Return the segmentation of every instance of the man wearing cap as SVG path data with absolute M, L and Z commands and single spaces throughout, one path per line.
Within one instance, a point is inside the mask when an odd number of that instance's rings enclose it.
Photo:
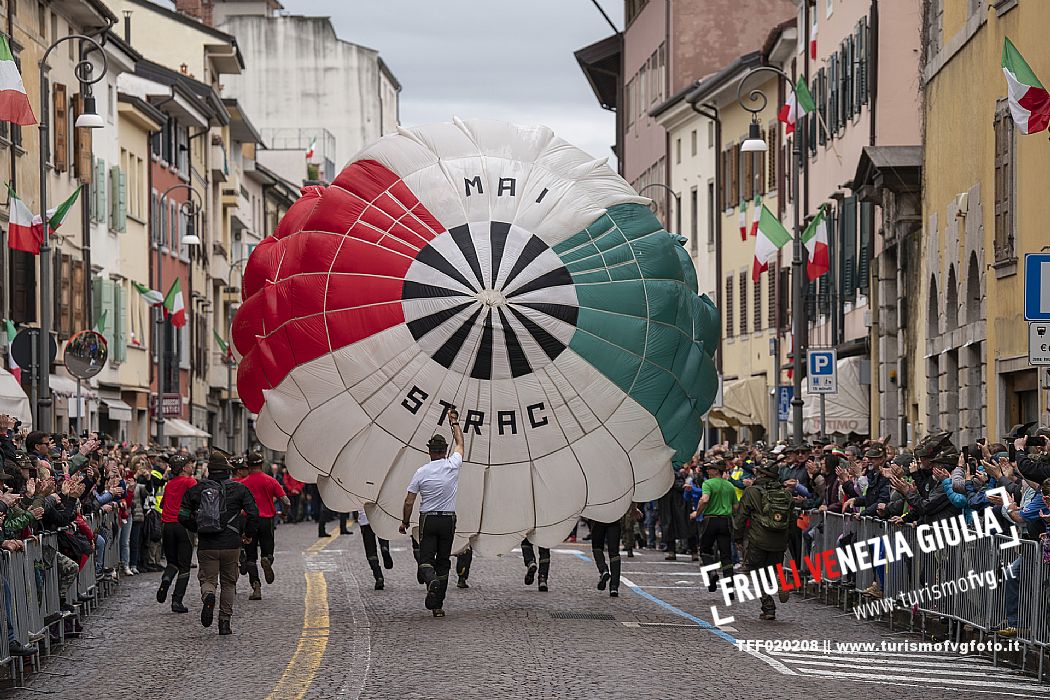
M 717 561 L 721 564 L 721 577 L 731 577 L 733 573 L 733 565 L 731 549 L 732 535 L 732 510 L 738 499 L 735 488 L 724 478 L 725 464 L 723 460 L 714 460 L 705 464 L 706 478 L 702 483 L 700 500 L 696 510 L 689 515 L 694 522 L 701 515 L 699 550 L 704 565 L 710 565 L 716 561 L 716 546 L 717 548 Z M 709 575 L 708 591 L 714 592 L 717 583 L 718 574 Z
M 271 476 L 263 472 L 264 461 L 260 453 L 252 452 L 246 458 L 247 475 L 242 477 L 238 476 L 237 480 L 248 488 L 254 498 L 259 511 L 259 525 L 254 537 L 246 546 L 246 568 L 252 590 L 248 600 L 261 600 L 261 585 L 257 564 L 260 561 L 267 584 L 272 584 L 275 578 L 273 567 L 275 544 L 274 536 L 275 500 L 280 500 L 286 510 L 289 504 L 289 500 L 279 482 Z
M 756 467 L 757 480 L 744 490 L 743 496 L 733 518 L 733 529 L 738 549 L 743 549 L 746 537 L 746 560 L 749 571 L 758 571 L 782 563 L 788 543 L 789 528 L 793 510 L 791 496 L 779 481 L 777 468 L 768 462 Z M 760 620 L 775 620 L 776 606 L 770 594 L 762 593 Z M 789 592 L 781 588 L 779 595 L 781 602 L 786 603 L 789 598 Z
M 240 545 L 249 542 L 258 527 L 258 508 L 248 488 L 230 478 L 231 466 L 228 453 L 214 448 L 208 463 L 208 479 L 199 481 L 184 494 L 179 512 L 179 522 L 189 531 L 198 532 L 197 518 L 204 498 L 212 502 L 220 497 L 222 506 L 219 516 L 220 531 L 198 533 L 198 577 L 201 588 L 202 601 L 201 624 L 209 628 L 213 621 L 217 587 L 221 581 L 219 601 L 219 635 L 232 634 L 231 624 L 238 574 Z
M 193 476 L 194 464 L 184 455 L 176 455 L 169 459 L 170 473 L 174 476 L 166 483 L 161 515 L 163 548 L 166 564 L 156 596 L 157 603 L 164 603 L 170 586 L 174 582 L 175 586 L 172 593 L 171 610 L 176 613 L 188 613 L 189 609 L 183 603 L 191 572 L 193 546 L 188 531 L 179 521 L 179 512 L 184 494 L 198 482 Z
M 452 454 L 446 458 L 448 446 L 443 435 L 435 434 L 427 443 L 430 461 L 417 470 L 408 487 L 403 509 L 403 518 L 399 531 L 403 534 L 407 533 L 416 498 L 420 497 L 419 554 L 419 573 L 427 588 L 425 607 L 433 612 L 434 617 L 444 617 L 443 604 L 451 565 L 450 558 L 456 526 L 455 506 L 457 485 L 464 452 L 464 438 L 458 419 L 458 412 L 453 409 L 448 412 L 454 443 Z
M 893 482 L 894 488 L 903 493 L 908 503 L 909 512 L 903 516 L 903 521 L 929 523 L 956 515 L 959 511 L 953 505 L 943 487 L 943 480 L 934 474 L 934 469 L 953 468 L 957 462 L 959 453 L 952 444 L 948 432 L 931 434 L 919 442 L 914 451 L 917 462 L 908 467 L 914 478 L 914 482 L 899 480 Z

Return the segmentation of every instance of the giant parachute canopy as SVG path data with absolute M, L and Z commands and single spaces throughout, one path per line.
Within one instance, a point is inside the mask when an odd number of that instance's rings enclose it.
M 673 480 L 673 465 L 691 458 L 698 444 L 701 417 L 713 400 L 718 383 L 712 357 L 719 335 L 719 314 L 706 296 L 698 296 L 694 268 L 679 239 L 664 231 L 641 197 L 602 160 L 595 160 L 546 129 L 482 120 L 454 121 L 392 133 L 358 154 L 329 187 L 308 187 L 274 232 L 254 250 L 244 272 L 243 304 L 236 314 L 232 336 L 239 354 L 238 389 L 247 408 L 259 414 L 255 430 L 265 445 L 286 452 L 287 469 L 298 479 L 317 483 L 327 506 L 338 511 L 363 507 L 379 536 L 395 534 L 407 485 L 416 469 L 426 462 L 425 443 L 436 432 L 448 432 L 447 410 L 458 407 L 467 445 L 457 495 L 457 550 L 469 542 L 481 553 L 506 553 L 526 536 L 541 547 L 559 544 L 581 516 L 607 522 L 622 516 L 632 501 L 646 501 L 664 495 Z

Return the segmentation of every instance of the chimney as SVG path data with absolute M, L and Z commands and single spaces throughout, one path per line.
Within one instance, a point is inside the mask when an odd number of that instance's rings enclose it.
M 199 20 L 209 26 L 213 26 L 213 12 L 214 0 L 175 0 L 176 10 Z
M 132 40 L 131 19 L 132 11 L 128 10 L 123 10 L 124 20 L 124 40 L 128 45 L 132 45 Z

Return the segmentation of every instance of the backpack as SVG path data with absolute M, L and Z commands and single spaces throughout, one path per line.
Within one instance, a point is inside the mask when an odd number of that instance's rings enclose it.
M 233 521 L 223 523 L 222 517 L 225 510 L 226 482 L 217 483 L 213 482 L 203 488 L 200 498 L 200 505 L 196 514 L 197 531 L 201 534 L 215 535 L 221 533 Z
M 761 511 L 756 515 L 756 519 L 761 526 L 768 530 L 780 531 L 788 529 L 793 511 L 793 502 L 791 494 L 778 483 L 768 487 L 764 488 L 762 492 L 762 504 Z

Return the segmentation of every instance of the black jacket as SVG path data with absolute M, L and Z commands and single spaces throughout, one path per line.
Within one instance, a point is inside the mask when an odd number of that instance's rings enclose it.
M 1035 459 L 1030 455 L 1018 453 L 1017 460 L 1018 471 L 1027 479 L 1040 484 L 1046 479 L 1050 477 L 1050 461 L 1045 458 L 1041 459 Z
M 253 536 L 257 529 L 259 521 L 258 509 L 253 496 L 247 487 L 227 476 L 210 480 L 201 480 L 184 494 L 179 512 L 179 521 L 188 531 L 197 532 L 196 514 L 200 506 L 201 494 L 205 488 L 220 486 L 225 489 L 225 506 L 221 521 L 230 523 L 231 527 L 224 528 L 219 534 L 199 534 L 198 549 L 203 550 L 236 549 L 241 547 L 241 535 Z

